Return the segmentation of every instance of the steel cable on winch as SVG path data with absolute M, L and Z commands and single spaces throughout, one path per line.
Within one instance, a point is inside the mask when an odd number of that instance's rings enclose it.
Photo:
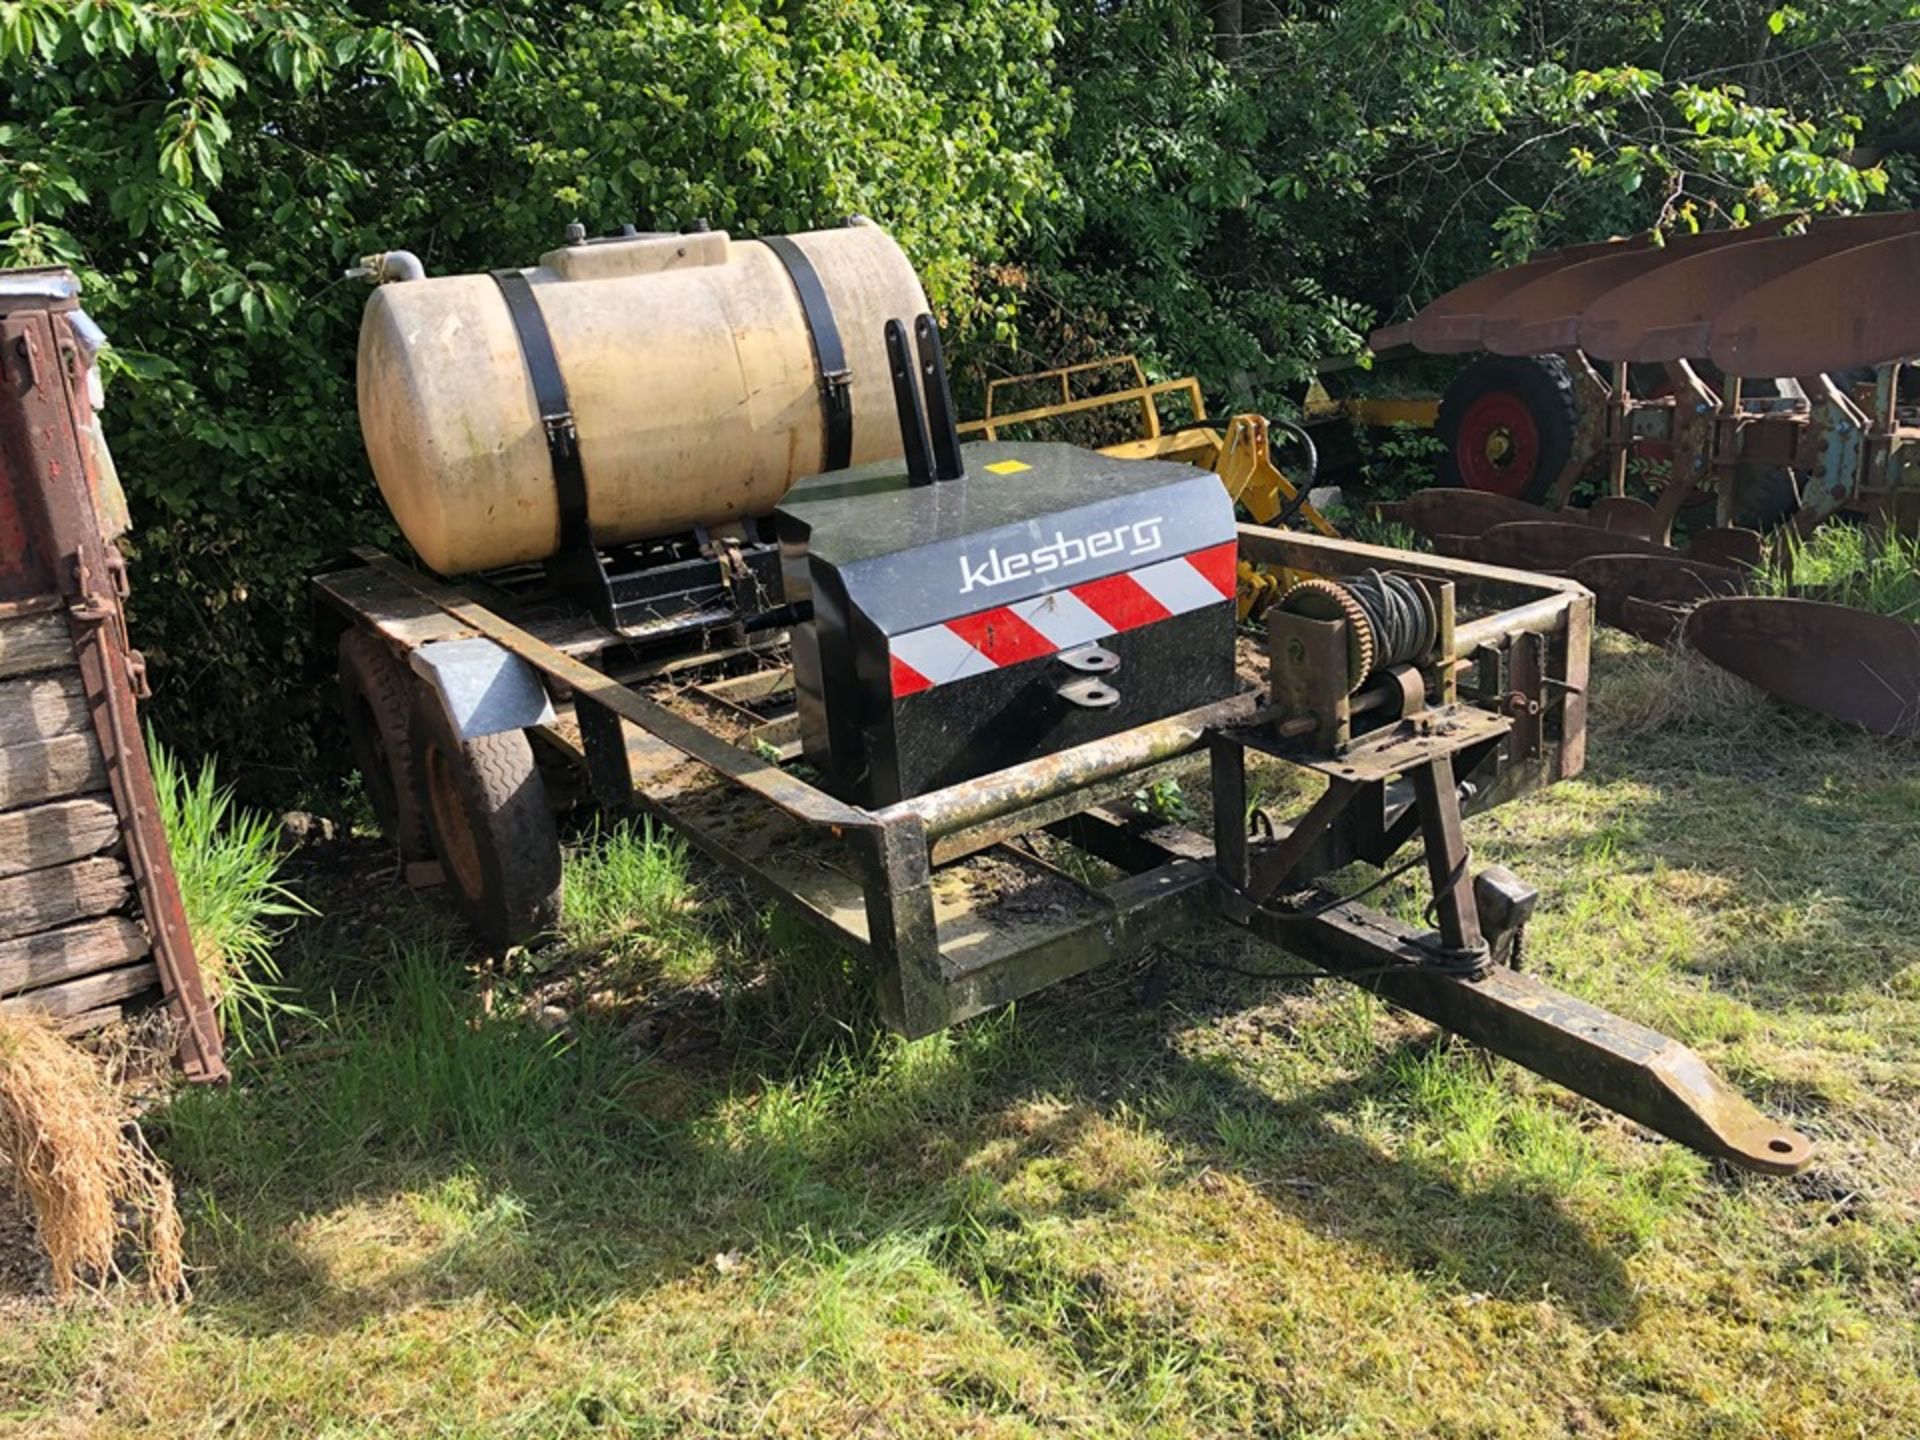
M 1371 569 L 1359 575 L 1347 577 L 1340 582 L 1364 612 L 1373 632 L 1374 650 L 1373 668 L 1377 670 L 1420 660 L 1430 651 L 1437 637 L 1438 620 L 1427 592 L 1409 577 Z

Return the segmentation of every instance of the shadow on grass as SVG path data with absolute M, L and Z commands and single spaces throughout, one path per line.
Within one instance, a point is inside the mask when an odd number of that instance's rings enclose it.
M 1566 1212 L 1548 1187 L 1510 1178 L 1466 1186 L 1440 1159 L 1391 1154 L 1338 1122 L 1358 1107 L 1403 1103 L 1398 1061 L 1418 1057 L 1418 1045 L 1380 1053 L 1361 1075 L 1278 1095 L 1172 1043 L 1168 1021 L 1082 979 L 1024 1007 L 909 1046 L 865 1022 L 809 1025 L 795 1018 L 782 987 L 763 983 L 744 997 L 693 987 L 672 998 L 674 1033 L 647 1055 L 616 1016 L 586 1021 L 569 1038 L 545 1034 L 519 1014 L 483 1013 L 448 946 L 413 939 L 391 947 L 378 990 L 341 1014 L 334 1046 L 264 1064 L 226 1093 L 190 1092 L 155 1120 L 156 1136 L 183 1183 L 201 1307 L 243 1333 L 335 1333 L 403 1308 L 476 1294 L 532 1324 L 680 1283 L 743 1251 L 768 1271 L 910 1239 L 966 1286 L 1010 1294 L 1054 1279 L 1001 1266 L 979 1248 L 981 1235 L 1021 1231 L 1036 1217 L 1009 1203 L 1004 1185 L 968 1162 L 996 1139 L 1006 1111 L 1043 1098 L 1087 1123 L 1143 1114 L 1174 1158 L 1159 1182 L 1238 1173 L 1269 1205 L 1311 1229 L 1372 1250 L 1390 1265 L 1461 1293 L 1554 1294 L 1587 1326 L 1615 1326 L 1633 1313 L 1622 1261 Z M 1065 1198 L 1050 1214 L 1126 1207 L 1144 1181 L 1123 1175 Z M 1064 1320 L 1074 1344 L 1097 1344 L 1113 1320 L 1095 1294 Z M 1040 1129 L 1020 1141 L 1032 1153 L 1069 1145 L 1070 1135 Z M 1253 1149 L 1221 1141 L 1236 1126 L 1270 1137 Z M 797 945 L 780 962 L 845 965 Z
M 1502 857 L 1544 885 L 1548 905 L 1575 903 L 1581 884 L 1599 904 L 1591 924 L 1613 926 L 1671 963 L 1762 1007 L 1783 1011 L 1830 1011 L 1853 997 L 1881 991 L 1894 976 L 1920 962 L 1920 795 L 1920 747 L 1873 737 L 1764 699 L 1701 663 L 1639 647 L 1623 652 L 1616 644 L 1596 658 L 1595 744 L 1583 784 L 1599 792 L 1587 805 L 1585 832 L 1526 839 L 1524 819 L 1502 846 Z M 1537 814 L 1561 803 L 1555 796 L 1529 801 Z

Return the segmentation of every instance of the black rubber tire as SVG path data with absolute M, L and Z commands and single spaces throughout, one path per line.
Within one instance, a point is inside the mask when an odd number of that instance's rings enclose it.
M 1460 462 L 1461 423 L 1475 404 L 1488 395 L 1503 392 L 1516 398 L 1532 417 L 1539 435 L 1539 453 L 1531 475 L 1507 494 L 1538 504 L 1546 499 L 1572 454 L 1578 421 L 1574 382 L 1566 362 L 1557 355 L 1526 357 L 1479 355 L 1456 376 L 1441 400 L 1435 429 L 1445 448 L 1440 468 L 1444 485 L 1466 489 L 1469 480 Z
M 515 730 L 461 742 L 436 692 L 419 685 L 411 709 L 411 732 L 419 766 L 421 805 L 446 884 L 480 943 L 498 954 L 553 930 L 560 916 L 562 864 L 556 826 L 526 734 Z
M 1748 464 L 1740 467 L 1736 474 L 1736 500 L 1732 522 L 1737 526 L 1768 532 L 1791 518 L 1798 508 L 1793 472 L 1785 467 Z
M 421 809 L 410 730 L 411 693 L 416 687 L 404 664 L 383 641 L 365 631 L 350 630 L 341 636 L 337 653 L 341 698 L 352 753 L 377 819 L 385 835 L 397 845 L 405 861 L 424 860 L 432 855 L 432 844 Z

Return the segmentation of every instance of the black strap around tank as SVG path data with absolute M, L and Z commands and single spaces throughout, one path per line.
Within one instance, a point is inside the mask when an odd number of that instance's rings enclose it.
M 847 468 L 851 457 L 853 420 L 850 375 L 840 334 L 828 298 L 811 261 L 789 236 L 762 237 L 761 241 L 783 264 L 799 298 L 810 333 L 819 383 L 826 429 L 824 469 L 830 471 Z
M 560 521 L 560 547 L 563 552 L 592 547 L 586 483 L 580 459 L 577 426 L 546 322 L 529 282 L 520 270 L 505 269 L 492 272 L 509 310 L 533 388 L 546 439 L 558 502 Z

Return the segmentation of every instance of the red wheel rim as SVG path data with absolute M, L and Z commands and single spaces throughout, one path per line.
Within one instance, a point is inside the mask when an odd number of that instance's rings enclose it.
M 1493 391 L 1479 397 L 1468 407 L 1455 438 L 1455 459 L 1466 488 L 1526 499 L 1534 485 L 1542 448 L 1539 424 L 1521 396 L 1509 391 Z

